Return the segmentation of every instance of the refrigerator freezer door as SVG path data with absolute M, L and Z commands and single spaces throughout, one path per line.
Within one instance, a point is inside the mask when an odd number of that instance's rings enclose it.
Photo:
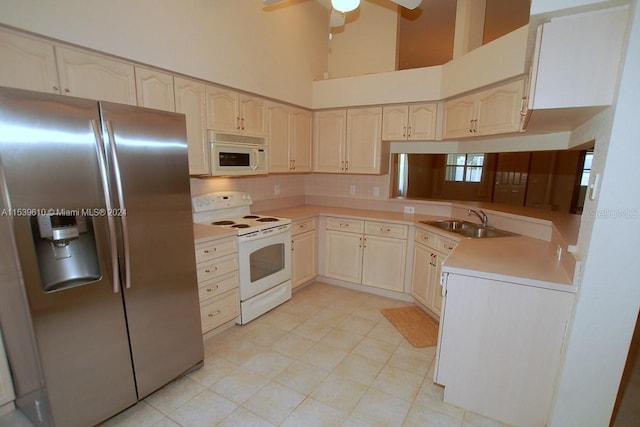
M 203 355 L 196 273 L 187 154 L 185 119 L 184 115 L 102 102 L 101 106 L 113 185 L 115 196 L 115 214 L 120 215 L 121 243 L 123 249 L 123 291 L 133 359 L 139 398 L 143 398 L 202 361 Z
M 104 195 L 99 172 L 96 141 L 91 122 L 99 119 L 98 103 L 92 101 L 4 88 L 0 88 L 0 154 L 2 158 L 11 208 L 8 212 L 13 225 L 18 255 L 54 424 L 64 426 L 81 426 L 92 425 L 136 403 L 136 393 L 121 292 L 114 293 L 106 216 L 91 216 L 101 278 L 83 286 L 77 286 L 54 292 L 45 292 L 42 288 L 36 255 L 33 215 L 50 211 L 98 210 L 105 208 Z

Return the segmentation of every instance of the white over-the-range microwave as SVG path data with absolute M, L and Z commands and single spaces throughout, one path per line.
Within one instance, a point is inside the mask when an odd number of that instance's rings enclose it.
M 235 176 L 267 174 L 267 154 L 268 152 L 265 138 L 242 135 L 231 134 L 208 130 L 207 134 L 210 151 L 210 176 Z

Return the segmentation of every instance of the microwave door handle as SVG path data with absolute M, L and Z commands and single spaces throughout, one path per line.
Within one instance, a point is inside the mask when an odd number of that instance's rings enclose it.
M 258 167 L 258 154 L 259 150 L 254 148 L 255 149 L 252 149 L 251 163 L 250 168 L 255 172 Z

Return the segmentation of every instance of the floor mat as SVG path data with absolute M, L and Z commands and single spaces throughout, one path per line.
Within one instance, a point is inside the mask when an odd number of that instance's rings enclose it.
M 421 348 L 433 346 L 437 345 L 438 331 L 438 323 L 418 307 L 414 306 L 405 307 L 381 309 L 381 312 L 412 345 L 417 348 Z

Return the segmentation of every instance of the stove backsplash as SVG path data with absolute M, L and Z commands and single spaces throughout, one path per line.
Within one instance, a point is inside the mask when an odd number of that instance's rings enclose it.
M 293 206 L 305 203 L 305 198 L 312 196 L 377 200 L 386 200 L 389 193 L 389 175 L 383 175 L 304 174 L 303 174 L 279 174 L 275 175 L 228 178 L 224 177 L 196 178 L 191 178 L 191 193 L 192 197 L 204 194 L 221 191 L 241 191 L 250 193 L 253 200 L 252 210 L 257 212 L 266 210 Z M 356 194 L 351 194 L 353 189 Z

